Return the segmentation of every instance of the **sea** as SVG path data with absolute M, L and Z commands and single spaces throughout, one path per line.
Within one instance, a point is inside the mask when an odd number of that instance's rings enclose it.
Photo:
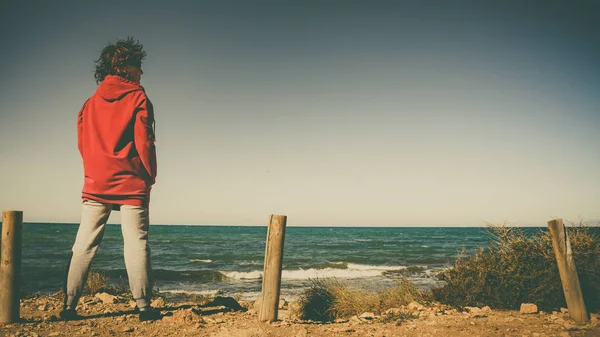
M 458 254 L 484 248 L 489 244 L 489 228 L 457 227 L 300 227 L 286 227 L 281 286 L 281 299 L 294 300 L 316 279 L 335 278 L 340 282 L 370 290 L 382 289 L 395 285 L 405 276 L 423 290 L 444 285 L 436 276 L 441 271 L 452 266 Z M 155 288 L 168 298 L 178 300 L 197 295 L 209 295 L 235 296 L 243 300 L 253 300 L 260 297 L 267 227 L 231 226 L 151 225 L 149 239 Z M 22 291 L 29 293 L 52 293 L 61 289 L 64 281 L 65 267 L 78 228 L 78 224 L 36 223 L 24 223 L 23 228 L 22 267 Z M 123 257 L 123 242 L 120 225 L 107 225 L 102 242 L 92 265 L 92 270 L 103 274 L 115 285 L 127 285 L 127 278 Z M 541 230 L 529 227 L 529 231 Z

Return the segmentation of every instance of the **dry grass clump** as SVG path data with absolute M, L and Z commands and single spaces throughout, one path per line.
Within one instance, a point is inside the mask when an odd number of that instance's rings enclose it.
M 118 301 L 126 303 L 125 302 L 133 300 L 133 296 L 129 290 L 126 280 L 122 277 L 120 277 L 118 286 L 110 283 L 110 278 L 101 272 L 94 271 L 90 271 L 84 288 L 83 293 L 87 295 L 93 295 L 104 292 L 119 297 Z M 151 298 L 155 299 L 159 297 L 165 299 L 164 294 L 160 293 L 160 289 L 153 289 Z
M 117 289 L 109 283 L 108 278 L 104 274 L 99 272 L 91 271 L 88 275 L 87 281 L 84 288 L 84 294 L 90 294 L 92 295 L 101 292 L 114 293 Z
M 359 315 L 365 312 L 372 312 L 376 314 L 380 314 L 388 309 L 401 306 L 406 305 L 412 301 L 422 302 L 428 299 L 428 294 L 422 292 L 413 284 L 404 278 L 394 287 L 378 292 L 371 292 L 356 288 L 352 288 L 341 283 L 336 278 L 330 279 L 316 279 L 312 280 L 310 285 L 299 298 L 299 312 L 302 319 L 318 321 L 332 321 L 339 318 L 346 318 L 355 315 Z
M 564 295 L 552 245 L 551 236 L 547 229 L 541 229 L 535 233 L 526 233 L 525 229 L 502 226 L 490 227 L 492 239 L 489 248 L 479 250 L 471 254 L 461 253 L 452 268 L 440 273 L 439 277 L 446 282 L 445 286 L 433 290 L 434 299 L 455 306 L 489 306 L 495 308 L 518 309 L 521 303 L 536 303 L 541 310 L 551 311 L 566 306 Z M 572 226 L 567 230 L 577 268 L 586 306 L 591 313 L 600 309 L 600 238 L 596 227 Z

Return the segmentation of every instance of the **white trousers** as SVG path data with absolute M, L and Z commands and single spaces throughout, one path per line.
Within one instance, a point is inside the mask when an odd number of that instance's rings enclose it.
M 126 205 L 121 205 L 121 226 L 124 243 L 124 258 L 130 286 L 133 297 L 136 301 L 139 308 L 148 308 L 152 293 L 151 268 L 151 255 L 148 243 L 149 219 L 149 210 L 145 207 Z M 65 304 L 74 308 L 82 294 L 87 277 L 93 260 L 103 237 L 106 224 L 111 212 L 112 204 L 105 204 L 90 200 L 83 203 L 81 221 L 77 234 L 67 272 L 66 293 Z

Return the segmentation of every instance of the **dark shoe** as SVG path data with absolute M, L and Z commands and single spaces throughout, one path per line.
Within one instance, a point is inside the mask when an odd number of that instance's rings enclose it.
M 78 315 L 75 309 L 63 309 L 59 314 L 60 318 L 63 320 L 67 321 L 74 320 L 78 320 L 82 318 L 82 317 Z
M 149 308 L 151 309 L 144 310 L 140 310 L 139 313 L 139 320 L 142 321 L 151 321 L 158 320 L 162 318 L 160 311 L 153 308 Z

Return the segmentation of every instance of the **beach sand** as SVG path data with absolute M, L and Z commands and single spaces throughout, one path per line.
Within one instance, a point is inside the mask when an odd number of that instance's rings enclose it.
M 495 310 L 473 308 L 469 311 L 461 311 L 437 304 L 422 306 L 415 303 L 389 311 L 411 313 L 420 317 L 403 321 L 389 319 L 385 322 L 386 316 L 369 318 L 370 314 L 330 323 L 320 323 L 300 320 L 294 317 L 293 311 L 288 309 L 295 304 L 286 304 L 279 312 L 279 321 L 272 323 L 258 322 L 257 307 L 250 303 L 240 302 L 249 310 L 234 310 L 226 306 L 214 304 L 200 306 L 194 303 L 166 303 L 160 298 L 155 303 L 164 316 L 161 320 L 150 322 L 140 322 L 129 303 L 105 303 L 97 297 L 87 296 L 81 299 L 78 313 L 85 317 L 81 320 L 65 322 L 56 320 L 62 304 L 62 297 L 57 294 L 21 300 L 21 317 L 23 322 L 12 324 L 0 325 L 0 336 L 93 336 L 97 337 L 120 336 L 257 336 L 292 337 L 321 336 L 471 336 L 600 336 L 600 315 L 592 314 L 591 323 L 578 327 L 563 312 L 523 314 L 517 311 Z M 127 302 L 117 297 L 117 301 Z

